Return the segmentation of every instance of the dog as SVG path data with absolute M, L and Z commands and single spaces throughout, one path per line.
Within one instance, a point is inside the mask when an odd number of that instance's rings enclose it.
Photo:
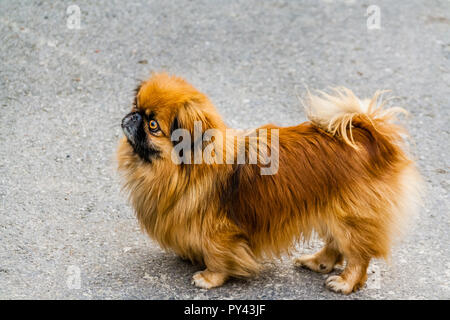
M 371 99 L 359 100 L 349 89 L 337 88 L 331 93 L 308 94 L 305 103 L 309 121 L 295 126 L 281 127 L 271 124 L 247 131 L 229 129 L 210 100 L 182 78 L 164 73 L 156 73 L 138 86 L 131 111 L 121 120 L 125 137 L 120 140 L 117 153 L 118 169 L 142 229 L 163 248 L 172 250 L 181 257 L 204 265 L 206 269 L 193 275 L 193 284 L 208 289 L 220 286 L 230 277 L 250 277 L 258 273 L 264 260 L 292 253 L 298 243 L 308 241 L 314 232 L 324 241 L 324 246 L 318 253 L 294 258 L 294 265 L 326 274 L 345 261 L 345 268 L 341 274 L 329 276 L 325 283 L 329 289 L 346 294 L 356 291 L 366 283 L 368 265 L 372 258 L 388 258 L 394 241 L 403 233 L 407 221 L 417 209 L 420 197 L 421 177 L 413 160 L 407 155 L 403 128 L 393 123 L 397 114 L 404 112 L 401 108 L 385 108 L 378 91 Z

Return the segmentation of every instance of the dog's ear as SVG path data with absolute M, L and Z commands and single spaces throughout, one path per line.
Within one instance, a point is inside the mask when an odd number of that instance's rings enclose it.
M 178 117 L 176 114 L 172 122 L 170 129 L 170 134 L 172 137 L 173 132 L 176 130 L 181 128 L 178 118 Z
M 197 108 L 190 103 L 186 103 L 184 106 L 179 109 L 178 113 L 174 119 L 171 126 L 171 132 L 176 129 L 183 129 L 187 130 L 190 134 L 193 140 L 197 138 L 201 139 L 205 131 L 209 129 L 216 128 L 208 113 Z
M 204 135 L 206 130 L 214 128 L 214 124 L 211 120 L 210 116 L 199 108 L 187 103 L 180 108 L 179 108 L 178 112 L 173 119 L 170 128 L 170 133 L 173 146 L 175 147 L 179 157 L 180 163 L 196 163 L 196 155 L 202 155 L 202 152 L 207 144 L 204 140 Z M 181 131 L 174 132 L 179 129 Z
M 175 153 L 177 158 L 177 163 L 182 164 L 187 163 L 191 163 L 189 159 L 192 147 L 192 142 L 190 141 L 191 137 L 189 133 L 187 136 L 182 132 L 174 132 L 178 130 L 183 129 L 180 123 L 178 115 L 176 115 L 172 121 L 170 128 L 170 135 L 173 146 L 178 148 L 177 152 Z M 189 143 L 188 150 L 185 149 L 184 145 L 179 146 L 177 145 L 184 142 Z M 189 139 L 188 142 L 185 141 L 185 139 Z M 185 151 L 190 150 L 190 153 Z

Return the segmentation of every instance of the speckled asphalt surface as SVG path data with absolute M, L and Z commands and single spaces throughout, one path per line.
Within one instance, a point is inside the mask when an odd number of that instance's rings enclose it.
M 449 176 L 450 72 L 450 2 L 444 1 L 186 1 L 8 1 L 2 0 L 0 7 L 0 298 L 7 299 L 180 299 L 184 298 L 203 299 L 411 299 L 450 298 Z M 295 269 L 288 258 L 267 263 L 267 268 L 258 278 L 251 280 L 232 280 L 222 287 L 208 291 L 191 286 L 191 274 L 200 269 L 161 249 L 141 233 L 125 195 L 121 194 L 114 159 L 116 144 L 121 135 L 120 121 L 131 105 L 133 88 L 153 70 L 163 70 L 183 76 L 209 95 L 230 126 L 246 128 L 272 122 L 282 125 L 291 125 L 304 121 L 305 116 L 295 95 L 304 93 L 304 87 L 320 89 L 343 84 L 362 96 L 370 95 L 377 89 L 391 89 L 398 105 L 404 106 L 412 113 L 406 124 L 415 142 L 414 151 L 427 185 L 426 201 L 414 228 L 396 248 L 390 262 L 372 261 L 368 288 L 347 297 L 325 290 L 323 276 L 304 270 Z M 366 22 L 366 8 L 373 3 L 380 8 L 380 30 L 368 30 Z M 81 9 L 80 29 L 67 28 L 67 8 L 74 3 Z M 299 254 L 317 249 L 317 244 L 299 248 Z

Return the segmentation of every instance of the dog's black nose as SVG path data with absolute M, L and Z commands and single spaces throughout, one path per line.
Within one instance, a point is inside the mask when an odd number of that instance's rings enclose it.
M 135 112 L 132 112 L 123 118 L 122 123 L 122 128 L 136 128 L 140 125 L 142 121 L 142 117 L 139 113 Z

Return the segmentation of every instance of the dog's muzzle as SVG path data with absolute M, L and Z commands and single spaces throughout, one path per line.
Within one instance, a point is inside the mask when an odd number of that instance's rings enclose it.
M 138 130 L 140 127 L 142 123 L 142 117 L 139 113 L 135 112 L 132 112 L 127 115 L 123 118 L 121 126 L 125 135 L 129 141 L 133 144 L 137 141 L 135 141 Z

